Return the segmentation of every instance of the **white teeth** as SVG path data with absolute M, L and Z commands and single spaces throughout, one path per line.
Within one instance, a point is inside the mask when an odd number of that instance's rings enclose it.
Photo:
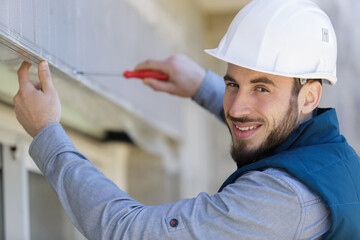
M 239 127 L 235 125 L 235 127 L 241 131 L 246 131 L 256 129 L 256 127 L 255 126 L 247 127 Z

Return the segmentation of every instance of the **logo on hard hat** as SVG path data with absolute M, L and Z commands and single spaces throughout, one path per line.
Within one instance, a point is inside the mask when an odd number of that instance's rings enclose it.
M 329 33 L 328 29 L 324 28 L 322 28 L 322 41 L 325 42 L 329 42 Z

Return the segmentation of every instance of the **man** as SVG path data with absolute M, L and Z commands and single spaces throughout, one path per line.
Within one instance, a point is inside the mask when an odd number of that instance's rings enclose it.
M 136 69 L 157 69 L 169 74 L 170 82 L 161 82 L 154 79 L 145 79 L 144 83 L 157 90 L 192 98 L 227 123 L 232 137 L 232 155 L 239 168 L 227 179 L 218 193 L 212 196 L 202 193 L 196 197 L 154 207 L 143 206 L 118 188 L 91 164 L 89 160 L 76 150 L 59 123 L 61 108 L 46 61 L 39 64 L 40 85 L 31 83 L 28 76 L 29 63 L 23 63 L 18 72 L 20 89 L 14 100 L 17 119 L 34 139 L 30 149 L 30 154 L 55 190 L 69 217 L 77 228 L 89 239 L 320 239 L 360 239 L 360 203 L 360 159 L 339 133 L 335 110 L 317 108 L 322 92 L 321 82 L 336 83 L 336 43 L 335 34 L 328 18 L 317 6 L 308 0 L 254 0 L 237 15 L 217 49 L 208 52 L 229 63 L 224 86 L 217 75 L 203 69 L 184 56 L 176 56 L 163 61 L 150 60 L 138 65 Z

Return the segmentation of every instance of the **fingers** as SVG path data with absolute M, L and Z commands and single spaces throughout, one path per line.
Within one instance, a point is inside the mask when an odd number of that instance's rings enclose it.
M 40 90 L 46 91 L 50 90 L 53 86 L 51 79 L 51 76 L 49 68 L 47 62 L 43 61 L 39 62 L 38 72 L 40 83 L 37 83 L 30 80 L 29 73 L 29 69 L 31 66 L 31 64 L 25 61 L 21 64 L 21 65 L 17 73 L 18 74 L 19 86 L 20 89 L 23 89 L 31 87 Z
M 38 66 L 38 74 L 41 85 L 41 89 L 45 92 L 46 92 L 53 89 L 53 84 L 51 79 L 51 75 L 48 64 L 46 61 L 41 61 Z
M 25 61 L 21 64 L 21 65 L 18 71 L 17 70 L 19 84 L 19 88 L 22 89 L 29 88 L 27 87 L 32 86 L 31 81 L 30 83 L 29 73 L 29 69 L 31 66 L 31 64 Z
M 170 82 L 159 81 L 155 79 L 149 78 L 145 78 L 143 81 L 144 84 L 147 85 L 156 91 L 160 91 L 169 93 L 173 93 L 175 91 L 174 86 L 174 84 Z
M 144 70 L 146 69 L 159 70 L 165 73 L 168 73 L 168 67 L 166 63 L 166 61 L 156 60 L 152 60 L 152 59 L 138 64 L 135 68 L 135 70 Z

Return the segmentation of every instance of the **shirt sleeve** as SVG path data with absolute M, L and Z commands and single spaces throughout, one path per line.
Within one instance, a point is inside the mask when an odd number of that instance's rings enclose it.
M 211 196 L 205 193 L 200 193 L 196 198 L 188 199 L 157 206 L 146 206 L 134 200 L 107 178 L 82 154 L 76 150 L 69 138 L 60 124 L 54 123 L 43 129 L 35 138 L 30 147 L 29 153 L 47 179 L 60 200 L 69 218 L 80 232 L 89 239 L 191 239 L 225 239 L 294 239 L 295 234 L 298 234 L 299 225 L 304 226 L 312 225 L 302 221 L 302 205 L 293 189 L 279 180 L 265 173 L 256 171 L 240 178 L 234 183 L 224 188 L 222 192 Z
M 224 96 L 225 86 L 223 78 L 209 70 L 207 70 L 206 77 L 198 91 L 192 99 L 197 103 L 215 115 L 219 119 L 224 122 L 225 121 L 223 107 L 223 100 Z

